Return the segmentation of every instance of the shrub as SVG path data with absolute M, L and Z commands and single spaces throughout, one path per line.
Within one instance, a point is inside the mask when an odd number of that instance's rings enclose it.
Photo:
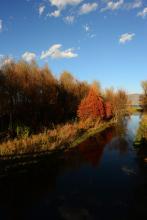
M 29 136 L 30 132 L 30 131 L 29 127 L 22 125 L 24 126 L 21 126 L 17 125 L 16 130 L 16 134 L 18 138 L 27 138 Z

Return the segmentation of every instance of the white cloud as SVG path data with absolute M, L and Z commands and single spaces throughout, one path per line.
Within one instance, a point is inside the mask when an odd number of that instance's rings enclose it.
M 55 10 L 55 11 L 49 14 L 48 15 L 48 16 L 53 17 L 59 17 L 61 12 L 59 11 L 61 10 Z
M 89 32 L 90 30 L 90 26 L 87 24 L 83 26 L 83 27 L 85 31 L 85 32 Z
M 145 18 L 147 15 L 147 7 L 144 8 L 144 9 L 137 14 L 137 16 L 142 16 L 140 17 Z
M 125 43 L 130 41 L 134 39 L 132 38 L 136 35 L 133 33 L 124 33 L 126 34 L 122 34 L 120 37 L 119 41 L 121 44 L 125 44 Z
M 76 5 L 80 4 L 83 0 L 49 0 L 52 6 L 56 6 L 57 8 L 62 9 L 66 7 L 68 5 Z
M 56 59 L 63 58 L 73 58 L 78 56 L 78 54 L 74 53 L 74 49 L 72 48 L 70 48 L 66 50 L 62 51 L 61 49 L 62 45 L 60 44 L 54 44 L 56 45 L 52 45 L 47 51 L 42 51 L 40 59 L 45 59 L 49 57 Z
M 39 7 L 39 15 L 42 15 L 45 9 L 45 7 L 46 6 L 42 5 L 40 6 Z
M 2 32 L 3 28 L 3 22 L 0 18 L 0 32 Z
M 135 0 L 134 2 L 126 3 L 124 6 L 124 8 L 129 9 L 133 9 L 140 8 L 142 5 L 142 0 Z
M 34 60 L 35 60 L 36 56 L 36 54 L 34 53 L 29 52 L 25 52 L 22 56 L 22 60 L 23 58 L 26 62 L 30 62 Z
M 107 2 L 107 6 L 105 8 L 101 9 L 101 11 L 112 10 L 113 11 L 118 9 L 122 7 L 124 3 L 124 0 L 119 0 L 117 1 L 109 1 Z
M 72 24 L 74 22 L 75 18 L 74 16 L 66 16 L 64 19 L 64 21 L 68 24 Z
M 86 14 L 96 10 L 98 6 L 98 3 L 86 3 L 82 5 L 80 9 L 80 14 Z

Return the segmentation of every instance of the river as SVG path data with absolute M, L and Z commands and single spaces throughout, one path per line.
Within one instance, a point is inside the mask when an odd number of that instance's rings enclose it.
M 143 219 L 147 218 L 147 152 L 134 149 L 133 143 L 139 124 L 141 115 L 137 114 L 125 119 L 119 126 L 107 129 L 101 134 L 96 135 L 83 142 L 77 147 L 68 151 L 47 157 L 43 159 L 37 164 L 32 165 L 28 168 L 24 168 L 20 170 L 16 170 L 5 176 L 1 175 L 0 182 L 0 220 L 49 220 L 108 220 L 127 220 Z

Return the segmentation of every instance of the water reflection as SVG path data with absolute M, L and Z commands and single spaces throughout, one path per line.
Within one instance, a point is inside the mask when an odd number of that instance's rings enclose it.
M 141 219 L 147 214 L 146 210 L 147 198 L 147 164 L 144 159 L 147 158 L 147 150 L 142 148 L 138 151 L 134 151 L 133 146 L 134 137 L 139 124 L 140 116 L 136 115 L 126 119 L 120 123 L 118 127 L 109 128 L 100 135 L 96 135 L 83 142 L 79 146 L 64 153 L 60 153 L 41 159 L 38 164 L 33 164 L 20 170 L 13 170 L 13 173 L 4 178 L 0 178 L 0 219 L 4 220 L 6 219 L 15 220 L 19 219 L 30 220 L 47 219 L 84 220 L 89 220 L 122 219 Z
M 80 144 L 79 145 L 77 148 L 69 151 L 65 154 L 69 159 L 70 157 L 69 161 L 73 160 L 74 161 L 78 159 L 83 163 L 83 162 L 88 163 L 93 166 L 98 166 L 101 160 L 103 154 L 104 148 L 106 145 L 106 144 L 110 142 L 115 135 L 115 133 L 116 129 L 114 127 L 106 129 L 100 136 L 99 134 L 89 138 Z M 77 155 L 81 157 L 79 159 L 77 156 Z

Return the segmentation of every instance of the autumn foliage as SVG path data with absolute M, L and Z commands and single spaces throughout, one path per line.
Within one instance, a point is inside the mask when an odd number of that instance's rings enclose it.
M 97 94 L 93 88 L 91 88 L 87 97 L 86 97 L 82 100 L 80 106 L 79 104 L 78 113 L 78 117 L 83 120 L 87 119 L 88 118 L 97 119 L 95 118 L 101 117 L 99 118 L 103 119 L 105 115 L 105 108 L 103 98 L 98 94 Z
M 42 127 L 47 126 L 51 126 L 53 123 L 56 124 L 64 122 L 71 120 L 76 117 L 77 108 L 82 99 L 86 96 L 89 90 L 89 86 L 86 82 L 82 82 L 75 79 L 70 73 L 66 72 L 62 73 L 59 79 L 56 78 L 47 66 L 39 67 L 35 62 L 29 63 L 22 61 L 17 62 L 13 61 L 4 65 L 0 67 L 0 132 L 8 130 L 14 130 L 17 125 L 25 125 L 30 127 L 32 131 L 39 131 Z
M 0 66 L 0 140 L 1 138 L 1 133 L 9 131 L 16 131 L 18 134 L 18 127 L 29 128 L 30 133 L 36 133 L 41 131 L 47 127 L 51 128 L 53 124 L 57 124 L 64 123 L 75 120 L 77 116 L 82 120 L 89 119 L 109 119 L 114 116 L 118 116 L 120 113 L 124 113 L 125 111 L 127 101 L 127 97 L 125 92 L 121 90 L 114 92 L 112 89 L 102 92 L 100 82 L 94 81 L 91 85 L 84 81 L 78 81 L 73 75 L 66 71 L 64 71 L 58 79 L 47 66 L 40 67 L 34 62 L 28 63 L 21 60 L 17 62 L 13 61 Z
M 115 92 L 113 89 L 107 89 L 102 95 L 100 90 L 95 89 L 95 87 L 91 86 L 91 88 L 87 96 L 81 102 L 78 108 L 77 114 L 80 119 L 84 120 L 87 118 L 98 119 L 96 118 L 105 119 L 109 119 L 113 117 L 114 117 L 117 119 L 122 116 L 127 112 L 128 99 L 127 95 L 125 91 L 121 89 Z

